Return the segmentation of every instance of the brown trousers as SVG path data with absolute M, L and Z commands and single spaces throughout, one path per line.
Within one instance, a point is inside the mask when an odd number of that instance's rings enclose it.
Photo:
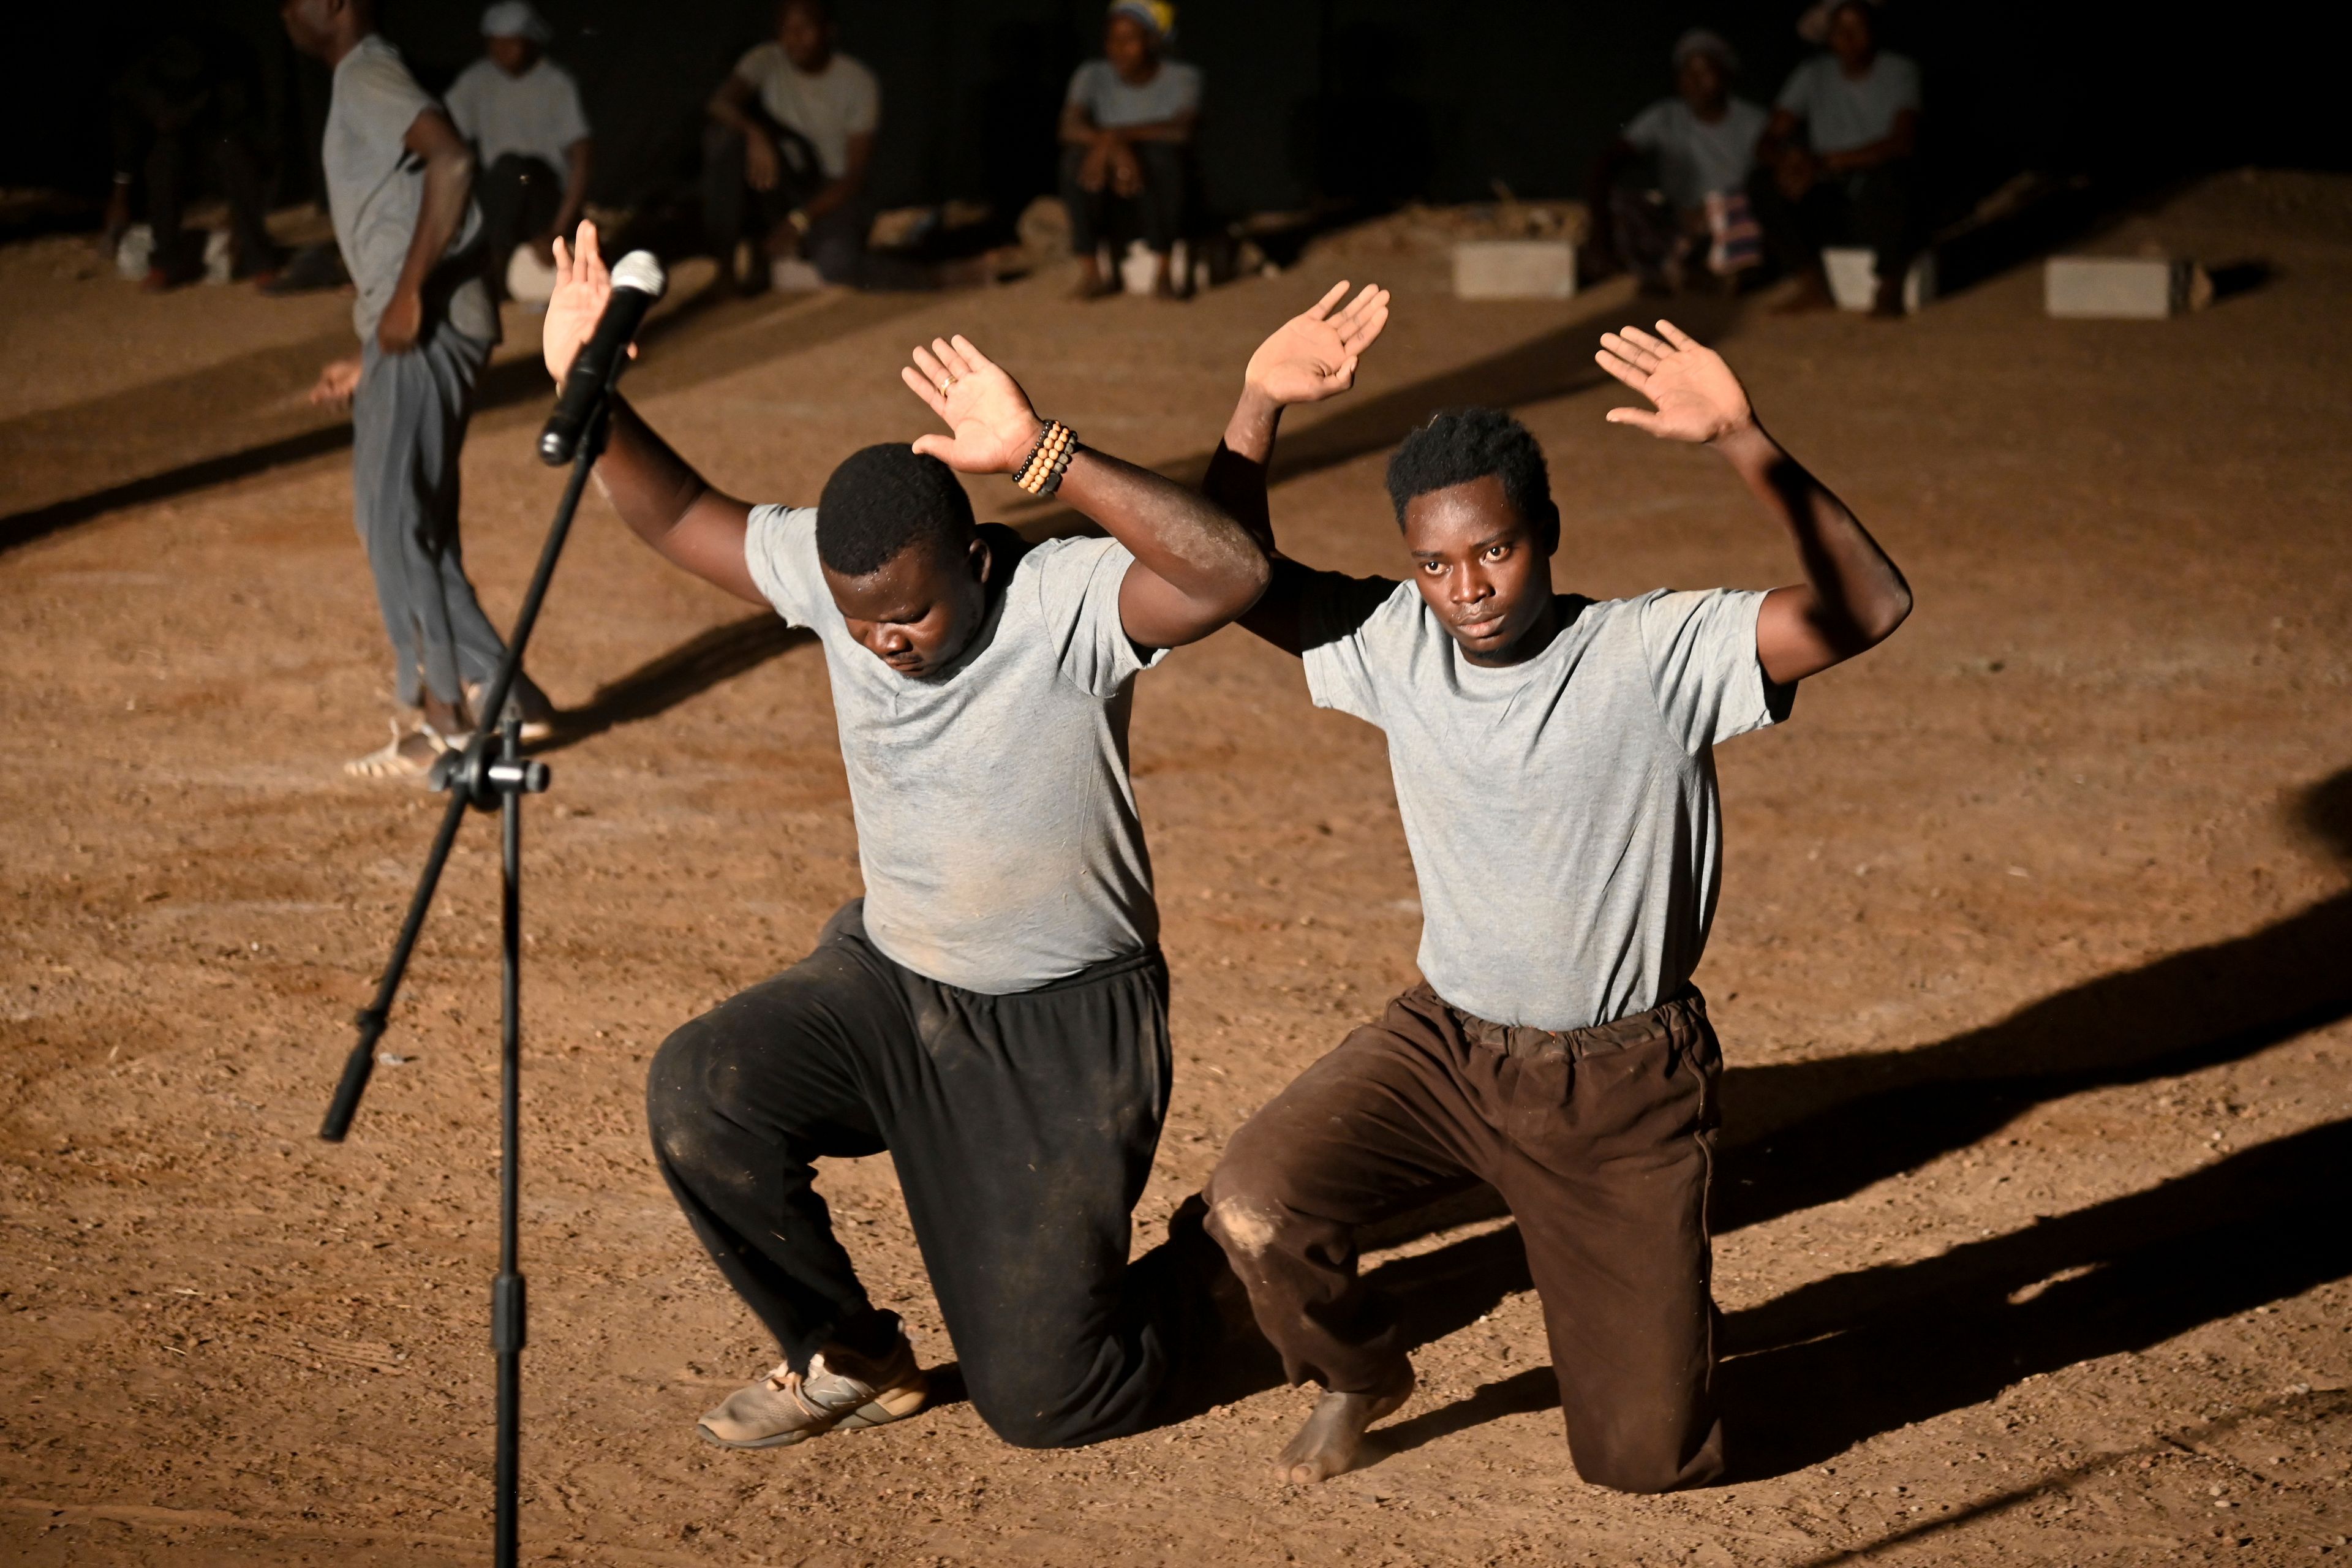
M 1496 1025 L 1453 1009 L 1424 984 L 1394 999 L 1381 1022 L 1360 1027 L 1236 1131 L 1208 1187 L 1209 1226 L 1248 1289 L 1255 1316 L 1296 1384 L 1311 1378 L 1338 1392 L 1369 1393 L 1392 1385 L 1406 1360 L 1393 1310 L 1358 1279 L 1356 1227 L 1402 1211 L 1433 1188 L 1471 1175 L 1496 1187 L 1515 1216 L 1542 1305 L 1574 1464 L 1588 1482 L 1644 1493 L 1703 1484 L 1721 1474 L 1721 1434 L 1714 1400 L 1714 1322 L 1706 1209 L 1718 1116 L 1719 1047 L 1695 990 L 1650 1012 L 1563 1034 Z

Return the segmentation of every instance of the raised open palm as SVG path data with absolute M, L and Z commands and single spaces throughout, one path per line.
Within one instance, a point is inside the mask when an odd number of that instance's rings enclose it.
M 1343 308 L 1335 309 L 1349 286 L 1345 279 L 1334 285 L 1317 304 L 1283 324 L 1253 353 L 1245 374 L 1246 381 L 1282 405 L 1308 404 L 1349 389 L 1362 353 L 1379 337 L 1388 320 L 1390 293 L 1375 285 L 1368 285 Z
M 593 334 L 613 291 L 610 272 L 601 257 L 597 233 L 593 223 L 583 220 L 578 227 L 573 247 L 568 249 L 562 237 L 556 237 L 552 246 L 556 281 L 542 323 L 542 353 L 547 366 L 559 385 L 581 348 Z
M 1602 335 L 1596 361 L 1609 374 L 1648 398 L 1654 409 L 1616 408 L 1605 415 L 1608 422 L 1629 425 L 1662 438 L 1697 443 L 1713 441 L 1752 422 L 1753 410 L 1743 385 L 1723 359 L 1667 321 L 1658 321 L 1658 337 L 1632 326 Z
M 1043 426 L 1025 393 L 1006 372 L 987 358 L 961 334 L 913 349 L 911 364 L 900 372 L 905 384 L 950 426 L 950 435 L 928 434 L 912 443 L 915 452 L 939 458 L 959 471 L 970 473 L 1012 473 L 1029 455 Z

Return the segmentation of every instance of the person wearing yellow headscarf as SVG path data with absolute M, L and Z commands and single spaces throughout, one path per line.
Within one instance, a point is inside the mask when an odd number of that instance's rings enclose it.
M 1164 0 L 1114 0 L 1105 23 L 1104 58 L 1081 64 L 1071 79 L 1059 129 L 1063 147 L 1061 193 L 1069 215 L 1073 247 L 1082 264 L 1077 297 L 1093 298 L 1117 289 L 1098 254 L 1103 245 L 1140 237 L 1155 258 L 1154 292 L 1165 298 L 1179 294 L 1170 261 L 1181 220 L 1188 169 L 1186 155 L 1199 117 L 1202 75 L 1197 67 L 1165 57 L 1174 26 L 1174 7 Z

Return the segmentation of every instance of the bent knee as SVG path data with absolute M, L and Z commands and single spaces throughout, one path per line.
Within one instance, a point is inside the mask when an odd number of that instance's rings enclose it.
M 1205 1228 L 1231 1254 L 1255 1257 L 1271 1248 L 1292 1216 L 1286 1152 L 1278 1140 L 1258 1133 L 1254 1123 L 1236 1131 L 1205 1190 L 1208 1210 L 1203 1221 Z
M 1028 1377 L 992 1386 L 967 1385 L 975 1408 L 990 1429 L 1010 1446 L 1030 1449 L 1069 1448 L 1130 1435 L 1141 1427 L 1148 1410 L 1150 1389 L 1139 1383 L 1121 1389 L 1108 1401 L 1080 1380 L 1066 1386 L 1045 1379 Z
M 1722 1473 L 1720 1426 L 1717 1424 L 1695 1443 L 1686 1428 L 1669 1432 L 1617 1435 L 1612 1440 L 1595 1442 L 1588 1436 L 1581 1444 L 1571 1440 L 1571 1452 L 1579 1476 L 1590 1484 L 1629 1494 L 1654 1495 L 1704 1486 L 1719 1479 Z
M 657 1153 L 672 1165 L 688 1169 L 695 1165 L 702 1134 L 719 1110 L 709 1085 L 709 1068 L 716 1042 L 706 1016 L 688 1022 L 671 1033 L 654 1056 L 646 1086 L 647 1123 Z

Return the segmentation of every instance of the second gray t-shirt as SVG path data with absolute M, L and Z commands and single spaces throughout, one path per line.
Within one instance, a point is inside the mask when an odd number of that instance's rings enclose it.
M 1118 593 L 1132 555 L 1113 539 L 1063 539 L 1034 545 L 1018 557 L 971 646 L 940 674 L 912 679 L 889 668 L 852 636 L 824 579 L 816 550 L 814 509 L 761 506 L 751 511 L 745 554 L 753 580 L 788 623 L 814 630 L 824 647 L 858 839 L 867 935 L 893 960 L 938 982 L 995 995 L 1034 988 L 1157 942 L 1157 903 L 1127 763 L 1132 679 L 1166 655 L 1139 651 L 1119 619 Z
M 1420 886 L 1424 924 L 1418 961 L 1424 978 L 1453 1006 L 1494 1022 L 1565 1031 L 1641 1013 L 1674 997 L 1696 969 L 1712 920 L 1720 869 L 1720 819 L 1712 746 L 1786 716 L 1794 689 L 1770 687 L 1759 664 L 1755 637 L 1761 592 L 1659 592 L 1620 602 L 1560 598 L 1563 628 L 1543 652 L 1519 665 L 1496 668 L 1468 663 L 1412 584 L 1319 573 L 1304 604 L 1305 668 L 1314 702 L 1360 717 L 1386 731 L 1397 801 Z
M 1823 53 L 1800 65 L 1788 79 L 1775 104 L 1805 121 L 1808 141 L 1816 153 L 1826 154 L 1849 151 L 1882 141 L 1893 133 L 1896 119 L 1903 111 L 1918 111 L 1922 106 L 1920 74 L 1915 62 L 1901 55 L 1881 50 L 1860 79 L 1846 78 L 1835 58 Z
M 369 35 L 335 66 L 322 152 L 327 196 L 338 246 L 358 293 L 352 312 L 355 330 L 363 341 L 371 337 L 397 285 L 419 216 L 425 180 L 424 163 L 405 149 L 404 139 L 420 113 L 440 106 L 418 85 L 395 47 L 380 35 Z M 427 325 L 441 313 L 459 332 L 494 343 L 499 335 L 498 317 L 475 258 L 464 254 L 478 241 L 482 225 L 479 210 L 470 200 L 460 229 L 426 286 Z

